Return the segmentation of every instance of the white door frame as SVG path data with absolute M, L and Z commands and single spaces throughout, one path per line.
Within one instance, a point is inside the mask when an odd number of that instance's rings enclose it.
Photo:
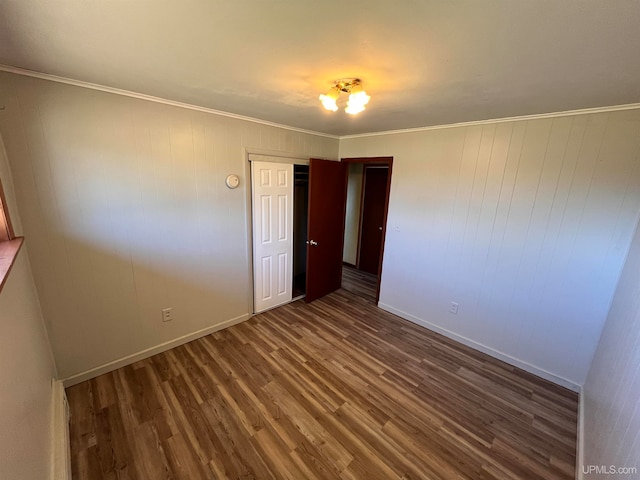
M 296 165 L 309 165 L 309 158 L 304 158 L 297 154 L 285 152 L 276 152 L 259 149 L 243 149 L 246 158 L 245 169 L 245 178 L 248 179 L 246 191 L 246 195 L 248 208 L 247 222 L 248 242 L 248 266 L 250 283 L 249 298 L 250 311 L 255 314 L 256 313 L 255 292 L 254 251 L 254 230 L 253 226 L 254 218 L 254 211 L 252 189 L 252 162 L 263 162 L 282 163 Z

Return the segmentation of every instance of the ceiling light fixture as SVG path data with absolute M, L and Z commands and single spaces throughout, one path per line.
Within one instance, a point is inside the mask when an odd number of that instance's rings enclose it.
M 371 97 L 362 89 L 361 80 L 357 78 L 349 78 L 337 80 L 332 88 L 325 94 L 320 95 L 319 98 L 324 108 L 334 112 L 338 110 L 337 101 L 341 92 L 349 93 L 349 97 L 345 111 L 350 114 L 356 114 L 364 111 Z

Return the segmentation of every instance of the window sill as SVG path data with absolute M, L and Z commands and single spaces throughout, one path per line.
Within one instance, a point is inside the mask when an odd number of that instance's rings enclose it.
M 23 243 L 25 237 L 17 237 L 17 238 L 7 241 L 0 242 L 0 291 L 1 291 Z

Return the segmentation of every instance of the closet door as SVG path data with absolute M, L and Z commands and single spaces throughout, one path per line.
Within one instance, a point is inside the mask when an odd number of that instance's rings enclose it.
M 254 281 L 254 311 L 257 313 L 290 302 L 292 298 L 293 246 L 293 164 L 262 162 L 252 162 L 253 243 Z

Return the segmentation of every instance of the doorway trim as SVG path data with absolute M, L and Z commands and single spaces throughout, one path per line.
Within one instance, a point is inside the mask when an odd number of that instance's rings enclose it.
M 247 292 L 247 301 L 249 306 L 250 316 L 255 315 L 254 289 L 255 287 L 253 242 L 254 242 L 253 219 L 254 213 L 252 197 L 251 175 L 252 169 L 251 165 L 253 161 L 280 163 L 299 165 L 310 165 L 310 156 L 300 152 L 280 151 L 254 147 L 250 147 L 242 146 L 242 153 L 244 160 L 244 185 L 245 213 L 246 211 L 245 221 L 247 236 L 246 250 L 247 266 L 247 271 L 249 282 Z M 339 159 L 320 156 L 313 156 L 315 158 L 340 162 Z
M 382 237 L 379 260 L 377 281 L 376 288 L 376 305 L 379 301 L 381 281 L 383 271 L 382 270 L 387 227 L 388 214 L 392 174 L 393 156 L 383 156 L 379 157 L 364 157 L 342 158 L 341 161 L 348 164 L 362 164 L 365 166 L 388 166 L 388 175 L 384 211 L 384 217 Z M 360 234 L 361 225 L 360 224 L 358 235 L 358 252 L 356 258 L 359 264 Z M 362 193 L 364 195 L 364 188 Z M 361 208 L 362 210 L 362 201 Z
M 276 151 L 251 147 L 242 147 L 242 152 L 244 159 L 244 185 L 245 211 L 246 213 L 245 222 L 247 234 L 246 255 L 247 261 L 247 273 L 249 281 L 247 292 L 247 302 L 249 306 L 249 316 L 255 315 L 254 293 L 253 244 L 254 239 L 253 224 L 253 209 L 251 179 L 251 165 L 252 161 L 266 161 L 283 163 L 309 165 L 309 158 L 301 153 L 281 151 Z

